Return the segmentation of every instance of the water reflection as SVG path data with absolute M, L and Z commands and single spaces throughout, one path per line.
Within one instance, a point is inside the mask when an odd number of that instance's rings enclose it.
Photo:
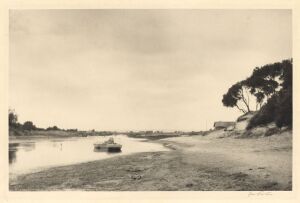
M 9 149 L 16 149 L 20 144 L 21 143 L 9 143 Z
M 121 150 L 112 150 L 108 151 L 107 149 L 99 148 L 94 148 L 94 152 L 104 152 L 109 154 L 114 153 L 120 153 L 123 151 Z
M 163 151 L 167 150 L 163 145 L 146 142 L 140 142 L 143 140 L 126 137 L 128 136 L 121 135 L 117 136 L 113 136 L 116 143 L 122 144 L 122 151 L 114 153 L 108 153 L 107 150 L 100 150 L 94 149 L 94 143 L 107 140 L 110 137 L 89 137 L 69 138 L 37 140 L 32 140 L 24 142 L 14 143 L 9 143 L 9 166 L 10 174 L 15 175 L 36 171 L 46 168 L 56 166 L 65 165 L 84 162 L 108 158 L 115 156 L 125 155 L 138 152 L 159 151 Z
M 13 150 L 9 150 L 9 164 L 16 162 L 16 153 L 17 149 Z
M 35 149 L 35 143 L 33 142 L 27 142 L 20 145 L 25 151 L 31 151 Z
M 9 143 L 9 164 L 11 164 L 15 162 L 16 162 L 17 154 L 18 151 L 21 147 L 24 151 L 28 152 L 31 151 L 35 149 L 35 143 L 33 142 L 25 142 L 23 143 Z
M 52 142 L 52 147 L 59 149 L 61 152 L 63 148 L 63 143 L 61 142 L 56 141 L 52 141 L 53 143 Z

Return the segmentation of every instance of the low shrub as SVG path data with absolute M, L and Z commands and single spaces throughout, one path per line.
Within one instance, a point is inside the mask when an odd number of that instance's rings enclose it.
M 277 106 L 278 95 L 273 95 L 265 105 L 251 118 L 248 124 L 247 129 L 248 130 L 255 127 L 262 125 L 265 125 L 274 121 L 275 115 L 276 114 L 275 110 Z
M 251 118 L 247 127 L 248 130 L 255 127 L 262 125 L 265 125 L 272 122 L 275 122 L 276 126 L 280 128 L 286 126 L 292 128 L 292 123 L 293 125 L 292 118 L 293 114 L 292 95 L 292 90 L 293 89 L 289 88 L 288 89 L 284 89 L 279 92 L 278 93 L 273 95 L 263 107 Z

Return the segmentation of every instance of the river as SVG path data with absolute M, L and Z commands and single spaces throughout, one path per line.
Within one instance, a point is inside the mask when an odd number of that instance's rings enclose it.
M 104 159 L 112 157 L 126 155 L 141 152 L 165 151 L 169 150 L 160 144 L 145 142 L 145 140 L 141 139 L 130 138 L 125 135 L 115 135 L 113 136 L 107 136 L 103 137 L 97 136 L 83 137 L 61 138 L 38 139 L 34 139 L 15 141 L 9 144 L 9 172 L 11 177 L 32 172 L 35 172 L 52 167 L 73 164 L 91 161 Z M 93 144 L 97 142 L 101 142 L 109 139 L 109 137 L 113 137 L 116 143 L 122 144 L 122 151 L 118 153 L 113 153 L 94 151 L 94 147 Z

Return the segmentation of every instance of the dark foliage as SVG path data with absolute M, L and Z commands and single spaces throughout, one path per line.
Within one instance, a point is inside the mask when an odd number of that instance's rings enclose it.
M 260 110 L 256 115 L 252 117 L 246 129 L 250 129 L 257 126 L 267 124 L 275 121 L 276 126 L 282 128 L 280 127 L 287 126 L 292 128 L 293 122 L 293 98 L 292 93 L 293 95 L 292 80 L 292 60 L 285 60 L 280 63 L 276 63 L 272 65 L 267 66 L 269 72 L 274 72 L 274 75 L 279 76 L 279 78 L 283 82 L 280 84 L 281 88 L 278 92 L 275 92 L 267 102 Z M 270 69 L 274 68 L 274 71 L 270 70 Z M 277 74 L 280 72 L 280 68 L 281 70 L 281 74 Z
M 34 130 L 44 130 L 43 128 L 39 128 L 34 125 L 32 121 L 27 121 L 22 124 L 18 122 L 18 116 L 13 109 L 9 109 L 9 113 L 8 117 L 9 123 L 9 130 L 15 132 L 12 134 L 19 135 L 24 135 L 23 132 Z
M 251 129 L 252 128 L 260 125 L 264 125 L 274 121 L 275 115 L 276 115 L 275 110 L 276 110 L 278 97 L 277 95 L 273 95 L 268 101 L 268 103 L 262 106 L 262 107 L 250 120 L 249 125 L 248 123 L 247 129 Z
M 22 126 L 23 130 L 36 130 L 37 129 L 35 125 L 34 126 L 33 122 L 29 121 L 25 121 L 27 122 L 24 122 L 23 127 Z
M 276 125 L 279 127 L 287 126 L 292 127 L 293 114 L 292 97 L 292 91 L 289 89 L 282 91 L 279 97 L 276 110 L 275 121 Z
M 9 114 L 8 118 L 9 122 L 9 127 L 17 127 L 18 121 L 18 117 L 14 110 L 9 109 Z
M 56 126 L 52 126 L 54 127 L 49 127 L 45 130 L 49 130 L 47 131 L 52 130 L 61 130 Z
M 244 81 L 240 81 L 242 82 L 238 82 L 230 87 L 227 92 L 227 93 L 223 95 L 223 97 L 222 102 L 224 106 L 229 107 L 235 107 L 237 108 L 244 113 L 249 112 L 250 112 L 249 104 L 249 100 L 246 99 L 244 95 L 243 88 L 247 87 Z M 243 108 L 237 104 L 241 100 L 246 107 L 247 108 Z
M 256 67 L 253 71 L 250 77 L 238 82 L 230 87 L 227 92 L 223 97 L 222 102 L 224 106 L 229 107 L 235 107 L 244 113 L 251 111 L 249 104 L 250 103 L 249 98 L 248 91 L 256 100 L 256 110 L 260 109 L 265 104 L 269 102 L 268 100 L 274 96 L 275 97 L 281 90 L 285 90 L 292 87 L 292 59 L 288 60 L 283 60 L 285 61 L 265 65 L 261 67 Z M 254 119 L 261 120 L 264 124 L 264 122 L 268 122 L 268 119 L 263 119 L 268 115 L 264 115 L 264 113 L 259 113 L 263 117 L 259 119 L 257 115 Z M 277 119 L 282 121 L 277 122 L 287 125 L 284 123 L 289 122 L 288 118 L 282 119 Z M 282 105 L 288 105 L 288 101 L 283 100 L 285 101 L 281 101 Z M 273 105 L 272 102 L 276 102 L 274 100 L 270 102 L 270 109 Z M 283 96 L 288 96 L 288 94 L 279 93 Z M 267 111 L 266 107 L 261 111 L 263 112 Z M 281 111 L 288 110 L 286 109 Z
M 77 129 L 68 129 L 65 131 L 72 132 L 77 132 L 79 130 Z

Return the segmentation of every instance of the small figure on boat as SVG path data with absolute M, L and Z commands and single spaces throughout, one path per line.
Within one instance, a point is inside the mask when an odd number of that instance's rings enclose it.
M 102 143 L 96 143 L 94 144 L 94 148 L 96 151 L 100 151 L 115 152 L 120 152 L 122 147 L 122 145 L 115 143 L 113 138 L 111 136 L 108 140 Z
M 108 144 L 115 144 L 114 140 L 111 136 L 105 143 Z

